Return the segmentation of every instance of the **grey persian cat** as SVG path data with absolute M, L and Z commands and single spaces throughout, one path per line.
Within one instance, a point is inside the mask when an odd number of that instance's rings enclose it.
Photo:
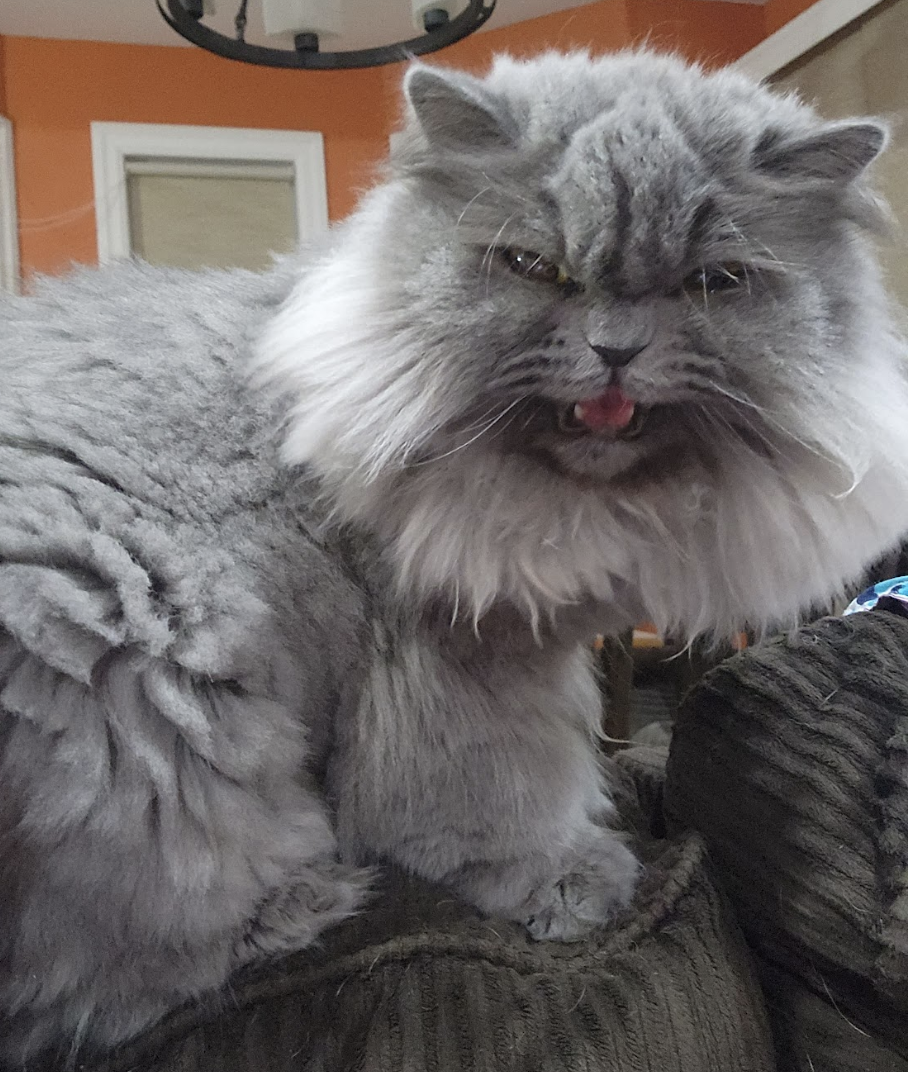
M 39 1050 L 113 1045 L 253 961 L 300 948 L 363 903 L 372 864 L 387 859 L 444 884 L 485 911 L 524 922 L 534 937 L 570 940 L 611 918 L 631 897 L 639 865 L 609 823 L 611 804 L 596 750 L 600 702 L 588 649 L 592 634 L 646 618 L 685 636 L 791 620 L 799 608 L 829 597 L 908 530 L 908 402 L 903 359 L 865 234 L 882 216 L 862 174 L 886 141 L 873 121 L 822 123 L 810 109 L 727 72 L 707 74 L 665 56 L 502 58 L 484 80 L 416 65 L 406 77 L 407 121 L 387 178 L 320 250 L 263 273 L 191 273 L 129 265 L 42 283 L 33 297 L 4 301 L 0 337 L 0 992 L 7 1060 L 15 1066 Z

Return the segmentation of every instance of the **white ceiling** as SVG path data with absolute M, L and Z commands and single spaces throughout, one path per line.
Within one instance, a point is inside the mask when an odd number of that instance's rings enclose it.
M 0 35 L 90 40 L 160 45 L 188 44 L 164 23 L 153 0 L 0 0 Z M 411 0 L 341 0 L 344 12 L 345 27 L 343 36 L 322 46 L 327 50 L 369 47 L 409 38 L 415 35 L 411 19 Z M 496 9 L 486 26 L 493 28 L 580 6 L 590 0 L 497 0 Z M 232 20 L 240 0 L 214 0 L 216 16 L 205 23 L 232 35 Z M 269 43 L 261 33 L 260 2 L 250 0 L 248 40 Z M 459 10 L 466 8 L 466 0 L 461 0 Z

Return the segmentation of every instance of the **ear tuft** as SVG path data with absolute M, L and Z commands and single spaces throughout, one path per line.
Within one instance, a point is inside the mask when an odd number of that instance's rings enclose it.
M 411 68 L 404 81 L 404 91 L 429 142 L 436 147 L 462 151 L 470 149 L 510 149 L 516 144 L 516 132 L 506 108 L 478 80 L 464 74 L 418 65 Z
M 856 179 L 884 148 L 888 139 L 887 129 L 875 121 L 849 121 L 829 124 L 810 134 L 794 138 L 788 137 L 778 131 L 767 131 L 754 151 L 754 163 L 758 170 L 781 180 L 800 180 L 848 183 Z

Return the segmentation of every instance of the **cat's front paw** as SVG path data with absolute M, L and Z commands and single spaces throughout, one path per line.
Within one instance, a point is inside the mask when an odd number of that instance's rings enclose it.
M 578 941 L 596 927 L 607 922 L 630 903 L 640 874 L 640 865 L 631 851 L 614 835 L 605 832 L 603 837 L 587 847 L 587 851 L 573 862 L 570 870 L 549 886 L 537 890 L 528 903 L 524 922 L 531 936 L 537 940 Z
M 325 930 L 356 912 L 366 899 L 371 874 L 368 870 L 348 867 L 331 860 L 313 864 L 284 887 L 276 890 L 259 905 L 256 915 L 249 923 L 236 946 L 235 959 L 240 964 L 306 948 Z

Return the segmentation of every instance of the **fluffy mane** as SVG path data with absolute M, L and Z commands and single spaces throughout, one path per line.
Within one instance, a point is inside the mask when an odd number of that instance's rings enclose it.
M 552 55 L 525 63 L 501 58 L 484 83 L 458 76 L 451 93 L 469 105 L 473 141 L 453 148 L 449 106 L 443 134 L 432 137 L 432 109 L 410 72 L 408 122 L 392 175 L 339 231 L 333 250 L 309 267 L 262 340 L 255 369 L 258 382 L 277 382 L 292 400 L 283 458 L 317 472 L 335 518 L 367 527 L 388 550 L 403 598 L 427 599 L 443 593 L 454 615 L 479 619 L 498 600 L 513 602 L 534 622 L 566 605 L 593 599 L 616 629 L 644 614 L 672 632 L 726 634 L 747 625 L 758 629 L 792 620 L 802 608 L 832 599 L 908 529 L 908 396 L 905 382 L 906 346 L 894 329 L 873 261 L 858 232 L 872 210 L 872 196 L 853 174 L 837 204 L 835 230 L 847 260 L 851 301 L 838 318 L 822 306 L 834 299 L 815 289 L 797 298 L 804 337 L 746 344 L 766 357 L 766 371 L 733 394 L 716 381 L 716 408 L 698 404 L 693 420 L 708 443 L 670 471 L 647 471 L 602 482 L 574 478 L 526 453 L 502 449 L 499 432 L 510 423 L 504 403 L 488 421 L 471 409 L 477 372 L 457 355 L 480 352 L 501 317 L 491 273 L 485 296 L 470 309 L 457 304 L 458 246 L 481 241 L 489 252 L 515 228 L 538 229 L 534 211 L 509 174 L 487 168 L 494 131 L 506 130 L 510 156 L 535 163 L 526 187 L 551 189 L 551 179 L 599 116 L 574 103 L 586 90 L 609 114 L 638 116 L 634 84 L 676 90 L 674 124 L 683 128 L 687 103 L 722 117 L 714 137 L 763 153 L 773 137 L 822 129 L 813 112 L 790 98 L 781 99 L 727 71 L 712 76 L 670 58 L 634 53 L 603 60 Z M 458 185 L 457 172 L 507 186 L 516 226 L 484 186 Z M 811 175 L 814 193 L 802 181 L 799 196 L 824 201 L 826 175 Z M 768 189 L 761 195 L 783 218 L 795 211 Z M 728 421 L 719 394 L 732 397 L 736 418 Z M 489 122 L 477 146 L 478 109 Z M 699 135 L 685 130 L 686 153 Z M 456 176 L 439 183 L 442 166 Z

